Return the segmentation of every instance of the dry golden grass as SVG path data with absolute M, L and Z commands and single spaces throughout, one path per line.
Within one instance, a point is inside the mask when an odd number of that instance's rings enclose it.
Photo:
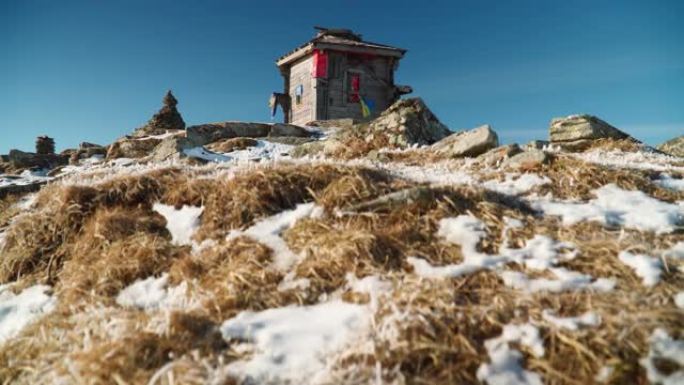
M 226 153 L 238 150 L 241 150 L 258 145 L 258 141 L 252 138 L 240 137 L 232 138 L 221 141 L 211 143 L 207 146 L 210 150 L 220 152 Z
M 262 310 L 294 303 L 303 303 L 302 296 L 288 290 L 279 290 L 278 286 L 284 276 L 283 272 L 272 267 L 272 251 L 267 247 L 245 236 L 239 236 L 228 241 L 224 241 L 203 250 L 198 255 L 190 255 L 176 260 L 170 268 L 170 277 L 172 284 L 184 281 L 194 281 L 203 292 L 211 294 L 203 306 L 215 321 L 228 319 L 243 310 Z
M 6 227 L 15 216 L 20 212 L 16 205 L 21 199 L 23 195 L 17 194 L 10 194 L 0 199 L 0 229 Z
M 557 199 L 580 199 L 585 200 L 593 198 L 592 191 L 610 183 L 616 184 L 620 188 L 628 190 L 640 190 L 653 197 L 664 201 L 671 202 L 684 199 L 684 192 L 672 190 L 661 187 L 652 181 L 660 174 L 652 171 L 620 169 L 589 163 L 567 155 L 556 155 L 550 164 L 541 166 L 537 171 L 551 180 L 550 184 L 539 187 L 537 191 L 542 194 L 551 193 Z
M 229 230 L 243 228 L 252 224 L 255 219 L 275 214 L 284 210 L 294 208 L 297 204 L 314 200 L 316 194 L 320 193 L 331 183 L 339 178 L 359 173 L 361 169 L 339 167 L 328 165 L 308 165 L 302 166 L 286 165 L 272 168 L 266 168 L 240 174 L 229 180 L 219 183 L 205 202 L 205 210 L 202 217 L 202 225 L 197 234 L 198 240 L 211 239 L 219 239 L 225 236 Z
M 40 193 L 34 210 L 19 218 L 9 227 L 8 244 L 0 258 L 0 281 L 19 279 L 52 282 L 60 304 L 57 310 L 24 330 L 21 335 L 0 347 L 0 383 L 49 383 L 62 375 L 68 382 L 98 384 L 112 383 L 147 384 L 153 376 L 166 385 L 171 374 L 177 383 L 206 383 L 212 367 L 222 366 L 238 357 L 217 331 L 217 325 L 244 310 L 256 311 L 294 304 L 314 304 L 326 296 L 340 294 L 345 301 L 370 304 L 370 296 L 345 289 L 348 273 L 360 278 L 373 275 L 391 283 L 392 289 L 376 303 L 371 336 L 359 346 L 351 346 L 337 356 L 330 383 L 368 383 L 375 380 L 378 368 L 384 381 L 417 384 L 475 384 L 477 367 L 489 361 L 483 341 L 500 336 L 504 324 L 532 322 L 539 326 L 547 354 L 539 359 L 522 347 L 525 369 L 540 373 L 548 384 L 594 384 L 594 376 L 604 364 L 616 368 L 609 382 L 617 384 L 647 383 L 639 360 L 648 354 L 648 337 L 656 327 L 663 327 L 676 338 L 683 338 L 684 316 L 672 303 L 672 296 L 684 290 L 684 278 L 671 259 L 659 285 L 649 289 L 616 255 L 622 250 L 649 253 L 665 250 L 684 239 L 682 232 L 662 235 L 632 230 L 611 230 L 591 221 L 565 227 L 555 218 L 537 217 L 523 200 L 473 187 L 428 187 L 398 179 L 378 171 L 353 167 L 285 164 L 239 172 L 229 180 L 203 179 L 179 170 L 165 170 L 139 176 L 120 178 L 89 187 L 50 186 Z M 606 293 L 583 291 L 525 294 L 506 287 L 496 272 L 486 270 L 456 278 L 433 280 L 418 278 L 405 258 L 418 257 L 438 266 L 464 261 L 460 247 L 437 237 L 440 219 L 464 214 L 476 216 L 487 225 L 487 235 L 478 246 L 479 251 L 496 255 L 502 246 L 521 247 L 537 233 L 574 244 L 579 255 L 559 266 L 597 277 L 616 279 L 616 290 Z M 595 166 L 561 155 L 540 170 L 553 181 L 543 192 L 552 192 L 556 198 L 592 199 L 591 191 L 607 183 L 642 191 L 666 201 L 683 200 L 682 196 L 654 185 L 650 173 Z M 230 230 L 243 229 L 262 219 L 305 202 L 315 202 L 325 209 L 322 216 L 299 220 L 281 235 L 290 249 L 301 257 L 287 279 L 308 279 L 308 287 L 282 289 L 288 272 L 276 269 L 272 250 L 247 236 L 227 237 Z M 201 294 L 201 308 L 185 312 L 146 312 L 118 307 L 112 298 L 134 280 L 169 272 L 171 286 L 186 282 Z M 204 212 L 196 239 L 213 241 L 198 251 L 172 245 L 163 218 L 150 208 L 157 201 L 174 205 L 204 205 Z M 561 316 L 574 316 L 595 310 L 603 320 L 600 326 L 573 331 L 558 329 L 542 319 L 544 309 Z M 367 204 L 386 194 L 418 189 L 422 193 L 382 204 Z M 534 277 L 549 276 L 511 263 L 505 267 Z M 506 229 L 505 217 L 523 221 L 523 227 Z

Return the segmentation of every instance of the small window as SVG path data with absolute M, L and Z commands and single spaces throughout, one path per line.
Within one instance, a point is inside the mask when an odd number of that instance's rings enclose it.
M 303 85 L 299 84 L 295 89 L 295 104 L 299 105 L 300 104 L 302 103 L 303 89 Z

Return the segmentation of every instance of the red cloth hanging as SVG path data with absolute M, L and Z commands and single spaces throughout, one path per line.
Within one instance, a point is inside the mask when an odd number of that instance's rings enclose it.
M 315 78 L 326 78 L 328 71 L 328 56 L 326 52 L 321 50 L 314 50 L 313 57 L 313 65 L 312 76 Z
M 351 74 L 350 84 L 351 86 L 349 97 L 350 102 L 359 102 L 360 82 L 360 74 L 354 74 Z

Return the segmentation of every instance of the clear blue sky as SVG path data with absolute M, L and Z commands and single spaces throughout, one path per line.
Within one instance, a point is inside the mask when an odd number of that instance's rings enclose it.
M 270 121 L 266 98 L 283 85 L 273 60 L 313 36 L 313 25 L 353 28 L 369 40 L 408 48 L 397 75 L 398 83 L 413 85 L 414 95 L 423 97 L 439 118 L 454 131 L 486 123 L 493 125 L 503 142 L 545 139 L 550 118 L 575 113 L 593 113 L 652 145 L 684 132 L 684 1 L 556 1 L 548 0 L 486 1 L 352 1 L 176 1 L 132 0 L 110 1 L 0 0 L 0 154 L 12 148 L 32 150 L 35 136 L 45 133 L 56 138 L 58 149 L 75 146 L 83 140 L 106 144 L 144 124 L 159 107 L 165 90 L 172 89 L 179 100 L 179 108 L 187 124 L 226 120 Z

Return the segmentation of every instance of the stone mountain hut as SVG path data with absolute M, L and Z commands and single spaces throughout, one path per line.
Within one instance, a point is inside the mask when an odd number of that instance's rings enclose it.
M 349 118 L 357 120 L 368 120 L 376 117 L 402 95 L 412 92 L 411 87 L 394 85 L 394 73 L 407 50 L 386 45 L 364 41 L 360 35 L 348 29 L 333 29 L 314 27 L 318 32 L 314 38 L 278 59 L 276 63 L 284 79 L 284 92 L 272 94 L 270 104 L 274 115 L 278 104 L 283 109 L 284 122 L 300 125 L 316 120 L 325 120 Z

